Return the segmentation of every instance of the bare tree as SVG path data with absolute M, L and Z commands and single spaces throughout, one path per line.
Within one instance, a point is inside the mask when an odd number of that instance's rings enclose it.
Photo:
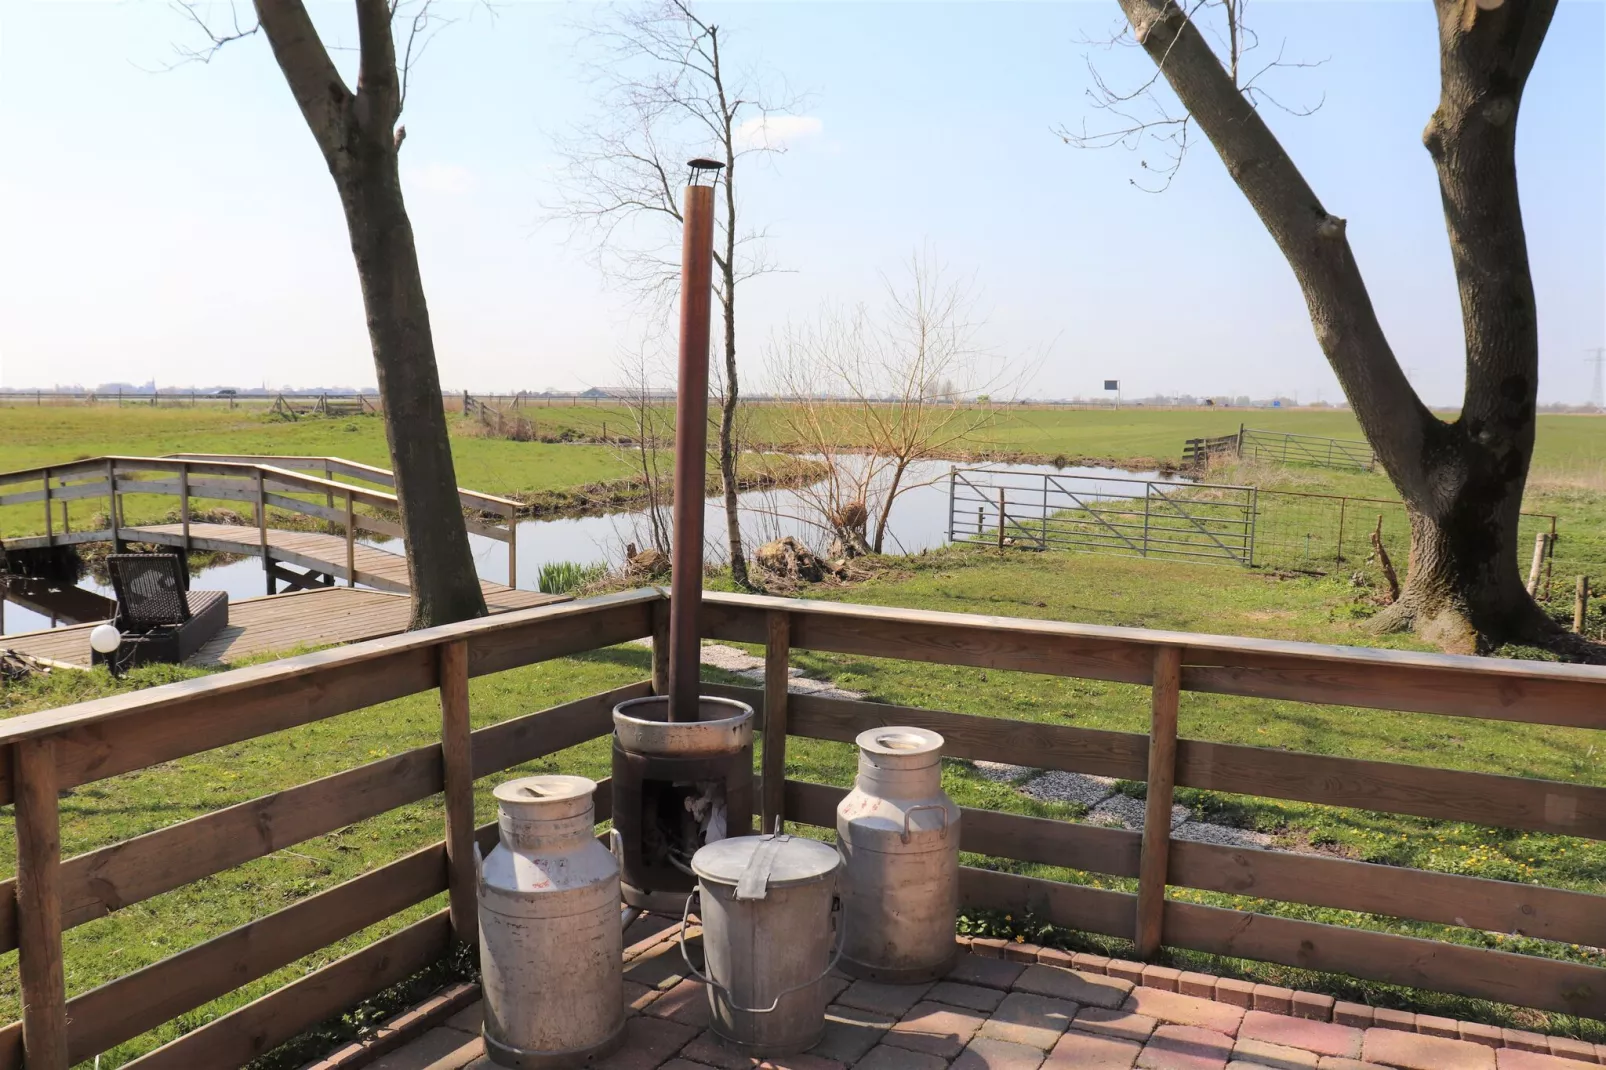
M 405 102 L 410 67 L 427 43 L 432 21 L 429 3 L 413 4 L 403 13 L 400 0 L 355 0 L 359 50 L 356 90 L 348 87 L 335 66 L 301 0 L 254 0 L 258 25 L 221 34 L 208 30 L 212 46 L 191 58 L 206 58 L 230 41 L 262 30 L 326 164 L 341 199 L 362 292 L 406 542 L 414 628 L 426 627 L 485 615 L 486 608 L 463 521 L 427 306 L 412 230 L 401 191 L 398 156 L 406 131 L 398 122 Z M 399 62 L 395 35 L 399 26 L 406 33 Z
M 788 328 L 770 350 L 770 376 L 788 403 L 776 407 L 775 418 L 783 432 L 806 451 L 821 455 L 830 467 L 826 479 L 798 491 L 809 500 L 846 555 L 884 552 L 892 509 L 900 496 L 932 480 L 916 476 L 920 463 L 943 457 L 962 443 L 973 445 L 993 422 L 992 404 L 974 404 L 979 394 L 991 396 L 1012 388 L 1022 369 L 1000 359 L 977 342 L 976 292 L 968 281 L 956 279 L 927 253 L 917 253 L 907 261 L 903 280 L 884 279 L 884 305 L 876 314 L 861 306 L 846 312 L 825 310 L 813 324 Z
M 667 311 L 679 277 L 680 190 L 688 157 L 710 154 L 723 164 L 715 258 L 715 287 L 723 318 L 723 360 L 715 367 L 719 409 L 717 458 L 722 480 L 731 575 L 738 584 L 749 585 L 737 504 L 739 444 L 736 417 L 740 397 L 736 329 L 738 284 L 772 269 L 762 254 L 762 233 L 743 224 L 738 185 L 747 172 L 747 157 L 784 151 L 773 121 L 796 106 L 797 101 L 776 102 L 758 76 L 734 70 L 727 53 L 727 35 L 697 15 L 685 0 L 653 0 L 647 7 L 624 10 L 590 32 L 603 54 L 596 66 L 603 117 L 557 143 L 568 162 L 556 213 L 594 243 L 598 263 L 608 275 L 646 303 Z
M 672 499 L 672 483 L 662 451 L 662 445 L 672 437 L 673 419 L 664 398 L 655 394 L 652 384 L 652 369 L 645 351 L 639 351 L 619 361 L 618 365 L 625 391 L 617 397 L 624 405 L 629 422 L 631 443 L 620 447 L 631 467 L 641 479 L 645 497 L 645 529 L 641 536 L 650 547 L 667 556 L 671 551 L 671 520 L 669 509 Z
M 1441 97 L 1422 137 L 1437 170 L 1460 299 L 1466 347 L 1465 391 L 1460 414 L 1450 422 L 1433 415 L 1412 388 L 1383 333 L 1346 235 L 1345 219 L 1328 212 L 1266 123 L 1254 94 L 1216 52 L 1200 27 L 1206 17 L 1223 12 L 1241 22 L 1241 0 L 1119 0 L 1135 41 L 1150 56 L 1191 122 L 1203 131 L 1286 258 L 1304 294 L 1318 342 L 1390 477 L 1406 502 L 1413 533 L 1409 569 L 1401 599 L 1376 620 L 1381 628 L 1411 628 L 1449 650 L 1486 652 L 1512 640 L 1567 647 L 1570 641 L 1527 594 L 1518 566 L 1517 523 L 1534 443 L 1538 361 L 1537 314 L 1517 188 L 1515 142 L 1520 98 L 1556 8 L 1556 0 L 1437 0 Z M 1162 128 L 1161 137 L 1173 136 L 1175 124 Z

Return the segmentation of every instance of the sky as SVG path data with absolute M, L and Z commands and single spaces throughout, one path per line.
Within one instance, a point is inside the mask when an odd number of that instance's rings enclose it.
M 1289 269 L 1207 144 L 1200 139 L 1164 194 L 1137 189 L 1146 153 L 1071 148 L 1054 131 L 1101 120 L 1088 104 L 1089 62 L 1115 84 L 1136 84 L 1153 71 L 1139 50 L 1096 47 L 1120 22 L 1115 2 L 760 2 L 702 6 L 726 36 L 726 58 L 800 96 L 780 157 L 743 173 L 743 215 L 766 232 L 766 255 L 780 270 L 742 284 L 738 344 L 748 383 L 765 386 L 766 350 L 782 330 L 831 307 L 876 303 L 911 255 L 922 250 L 975 290 L 980 342 L 1033 371 L 1022 392 L 1035 397 L 1100 396 L 1103 379 L 1118 378 L 1127 397 L 1174 393 L 1340 400 Z M 0 387 L 155 380 L 159 386 L 366 385 L 375 382 L 357 281 L 333 184 L 261 36 L 235 41 L 206 63 L 177 63 L 177 48 L 204 43 L 192 23 L 168 2 L 0 1 Z M 478 391 L 577 389 L 620 382 L 619 363 L 657 322 L 654 311 L 610 281 L 551 211 L 560 198 L 558 137 L 592 123 L 599 107 L 580 24 L 603 14 L 594 4 L 509 2 L 456 5 L 411 78 L 401 167 L 445 386 Z M 1304 117 L 1268 108 L 1268 121 L 1351 239 L 1382 322 L 1407 373 L 1430 403 L 1456 404 L 1462 385 L 1462 328 L 1435 176 L 1420 134 L 1438 99 L 1436 28 L 1428 0 L 1263 0 L 1250 8 L 1265 53 L 1325 63 L 1268 75 L 1285 104 L 1322 106 Z M 1540 312 L 1541 401 L 1584 402 L 1590 389 L 1586 351 L 1606 341 L 1606 3 L 1563 0 L 1524 98 L 1519 130 L 1519 176 Z M 311 6 L 342 70 L 355 67 L 350 4 Z M 231 18 L 222 2 L 203 9 L 215 25 Z

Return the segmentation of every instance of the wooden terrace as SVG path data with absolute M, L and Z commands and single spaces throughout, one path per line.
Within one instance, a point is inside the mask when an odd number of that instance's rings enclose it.
M 1566 958 L 1559 945 L 1606 946 L 1606 897 L 1571 890 L 1173 838 L 1169 811 L 1176 786 L 1598 839 L 1606 835 L 1606 787 L 1177 738 L 1181 691 L 1358 707 L 1361 720 L 1395 711 L 1594 729 L 1606 727 L 1606 669 L 717 594 L 703 602 L 703 636 L 765 646 L 765 686 L 715 689 L 753 702 L 764 734 L 761 819 L 830 827 L 842 787 L 785 780 L 787 737 L 848 741 L 867 727 L 913 723 L 942 732 L 948 755 L 1147 781 L 1147 826 L 1140 832 L 967 808 L 961 846 L 981 861 L 961 871 L 961 897 L 968 906 L 1025 912 L 1058 926 L 1130 940 L 1144 959 L 1168 947 L 1276 963 L 1579 1016 L 1606 1018 L 1606 969 Z M 665 661 L 656 657 L 652 678 L 470 731 L 469 679 L 666 633 L 668 600 L 651 588 L 409 633 L 0 721 L 0 803 L 15 804 L 18 873 L 0 899 L 0 949 L 19 948 L 23 1019 L 0 1029 L 0 1069 L 63 1070 L 443 892 L 450 905 L 146 1053 L 130 1066 L 189 1069 L 239 1066 L 442 958 L 455 939 L 476 939 L 473 845 L 493 846 L 496 825 L 474 826 L 476 780 L 610 733 L 613 704 L 664 687 Z M 440 692 L 441 741 L 65 859 L 60 857 L 58 796 L 69 789 L 416 693 Z M 62 931 L 252 860 L 441 792 L 446 800 L 442 840 L 89 991 L 65 991 Z M 788 694 L 790 651 L 800 649 L 1149 686 L 1153 718 L 1148 735 Z M 1167 897 L 1175 886 L 1555 941 L 1555 958 L 1212 906 Z M 1136 893 L 1004 872 L 1012 860 L 1136 880 Z M 610 817 L 607 785 L 597 795 L 599 821 Z

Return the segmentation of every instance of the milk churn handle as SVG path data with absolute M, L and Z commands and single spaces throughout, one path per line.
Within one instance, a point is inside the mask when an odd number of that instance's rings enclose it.
M 483 857 L 481 849 L 477 841 L 473 843 L 472 850 L 476 883 L 476 887 L 483 887 L 484 883 L 483 870 Z
M 904 815 L 903 829 L 900 835 L 901 842 L 905 844 L 910 843 L 911 835 L 910 818 L 913 813 L 920 811 L 940 811 L 943 816 L 941 828 L 941 838 L 946 839 L 949 825 L 947 808 L 946 804 L 920 804 L 908 808 Z
M 736 1002 L 730 989 L 697 969 L 690 960 L 685 943 L 691 902 L 699 893 L 695 890 L 688 895 L 683 913 L 679 937 L 679 946 L 684 961 L 689 971 L 698 979 L 722 993 L 733 1010 L 745 1013 L 766 1014 L 774 1012 L 778 1007 L 780 1000 L 790 994 L 812 986 L 827 977 L 838 965 L 845 946 L 846 926 L 846 916 L 840 896 L 833 895 L 832 912 L 839 920 L 837 930 L 838 939 L 836 948 L 824 971 L 818 976 L 808 981 L 789 987 L 778 993 L 770 1005 L 765 1008 L 746 1007 Z

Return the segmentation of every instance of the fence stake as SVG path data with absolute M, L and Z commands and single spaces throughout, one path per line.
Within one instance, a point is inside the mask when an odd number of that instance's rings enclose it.
M 43 484 L 45 524 L 46 528 L 47 546 L 53 541 L 53 519 L 51 499 L 50 471 L 47 467 L 44 472 Z
M 517 588 L 517 516 L 515 507 L 507 507 L 504 516 L 507 528 L 508 562 L 508 578 L 507 585 L 511 588 Z
M 1347 503 L 1347 497 L 1340 497 L 1340 507 L 1335 557 L 1335 567 L 1341 566 L 1343 561 L 1342 548 L 1343 533 Z
M 1547 540 L 1547 533 L 1541 532 L 1536 537 L 1532 560 L 1526 587 L 1529 596 L 1536 596 L 1541 576 Z
M 265 479 L 260 467 L 256 472 L 256 498 L 255 507 L 259 537 L 259 541 L 266 581 L 267 595 L 276 594 L 276 586 L 270 556 L 266 522 Z
M 64 535 L 70 533 L 69 504 L 65 499 L 61 502 L 62 514 L 62 527 Z M 58 480 L 58 486 L 62 488 L 66 488 L 67 482 L 66 477 L 63 477 Z
M 61 931 L 59 803 L 53 738 L 22 739 L 13 745 L 17 850 L 16 890 L 17 902 L 17 937 L 22 995 L 23 1045 L 27 1070 L 68 1070 L 67 1023 Z
M 783 611 L 769 611 L 767 615 L 767 639 L 765 655 L 763 742 L 761 796 L 761 832 L 768 833 L 779 831 L 784 819 L 784 789 L 786 758 L 790 626 L 789 615 Z
M 326 488 L 326 508 L 333 514 L 334 500 L 332 488 Z M 323 477 L 325 481 L 332 481 L 332 473 L 330 465 L 326 462 L 323 467 Z M 335 524 L 332 515 L 326 518 L 326 529 L 329 533 L 333 533 L 335 529 Z
M 357 582 L 357 571 L 355 565 L 355 517 L 352 490 L 348 487 L 345 492 L 345 526 L 346 548 L 346 563 L 348 578 L 348 587 L 355 587 Z
M 1583 634 L 1588 602 L 1590 594 L 1590 577 L 1581 575 L 1577 578 L 1573 630 L 1576 634 Z
M 1160 950 L 1171 830 L 1171 810 L 1174 794 L 1181 656 L 1181 647 L 1165 646 L 1155 650 L 1153 669 L 1145 821 L 1141 847 L 1135 943 L 1139 959 L 1150 959 Z
M 1006 499 L 1006 490 L 1000 487 L 998 506 L 998 523 L 997 544 L 999 551 L 1003 551 L 1005 545 Z
M 1558 537 L 1556 529 L 1557 525 L 1557 519 L 1553 514 L 1550 518 L 1550 527 L 1546 558 L 1544 584 L 1544 601 L 1550 602 L 1552 595 L 1552 581 L 1554 550 Z
M 468 684 L 468 648 L 466 640 L 455 640 L 440 647 L 439 680 L 442 717 L 442 753 L 446 812 L 445 827 L 449 893 L 449 915 L 454 936 L 463 943 L 478 944 L 477 880 L 473 855 L 475 817 L 474 784 Z
M 180 463 L 180 504 L 182 547 L 186 560 L 191 552 L 190 514 L 189 501 L 189 468 L 188 463 Z
M 108 503 L 113 539 L 114 552 L 119 553 L 124 552 L 125 546 L 120 533 L 120 507 L 119 496 L 116 491 L 115 466 L 115 460 L 107 460 L 108 488 Z

